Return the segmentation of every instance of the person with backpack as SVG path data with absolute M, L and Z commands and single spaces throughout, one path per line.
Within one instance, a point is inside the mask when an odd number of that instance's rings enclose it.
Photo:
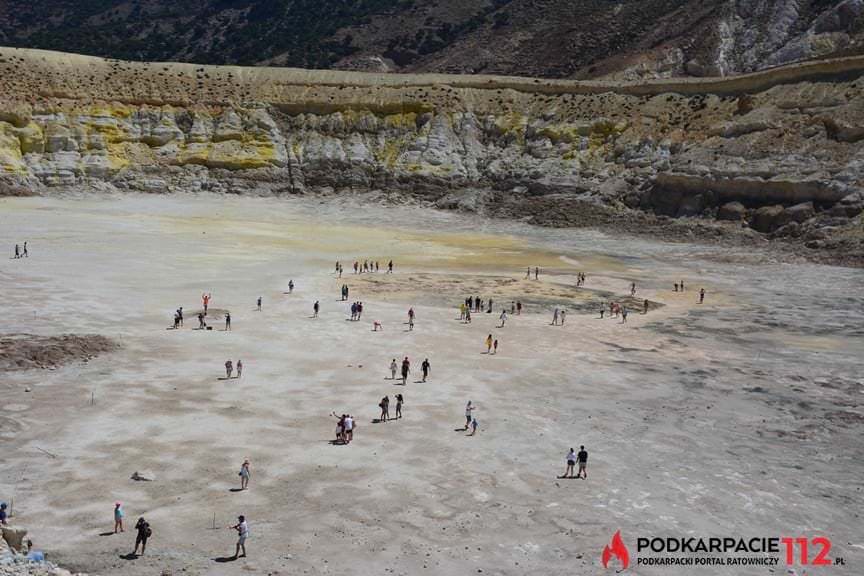
M 139 517 L 139 518 L 135 526 L 137 532 L 136 536 L 135 547 L 133 553 L 134 557 L 138 555 L 139 544 L 141 547 L 141 555 L 145 554 L 147 540 L 152 536 L 152 530 L 149 524 L 144 517 Z

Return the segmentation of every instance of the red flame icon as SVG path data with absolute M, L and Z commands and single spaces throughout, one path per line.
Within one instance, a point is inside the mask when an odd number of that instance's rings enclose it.
M 607 568 L 609 562 L 613 556 L 617 557 L 623 569 L 627 568 L 629 564 L 629 553 L 620 535 L 620 529 L 613 536 L 609 545 L 605 545 L 602 555 L 602 563 L 604 568 Z

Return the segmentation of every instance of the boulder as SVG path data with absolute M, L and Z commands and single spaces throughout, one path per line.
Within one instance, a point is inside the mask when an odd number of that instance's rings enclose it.
M 678 207 L 677 216 L 679 217 L 696 216 L 702 212 L 705 206 L 705 205 L 702 193 L 695 195 L 686 195 L 682 198 Z
M 722 205 L 719 209 L 717 218 L 721 220 L 736 221 L 740 221 L 744 219 L 746 214 L 746 208 L 741 202 L 733 201 Z
M 778 227 L 778 220 L 784 211 L 783 205 L 774 205 L 772 206 L 763 206 L 754 212 L 750 220 L 750 226 L 757 231 L 765 233 L 770 233 Z
M 812 202 L 805 202 L 787 208 L 779 215 L 775 224 L 776 226 L 781 227 L 791 222 L 802 223 L 816 215 L 814 206 Z
M 0 526 L 0 531 L 2 531 L 2 537 L 3 539 L 13 551 L 20 552 L 22 549 L 28 531 L 23 528 L 17 528 L 10 526 Z
M 853 217 L 864 211 L 864 193 L 860 192 L 855 192 L 855 193 L 847 195 L 831 208 L 829 212 L 832 216 L 849 217 Z

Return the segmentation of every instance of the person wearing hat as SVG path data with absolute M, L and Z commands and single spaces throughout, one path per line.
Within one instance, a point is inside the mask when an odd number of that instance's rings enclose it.
M 240 470 L 239 475 L 241 479 L 241 490 L 246 490 L 251 476 L 250 465 L 250 461 L 247 459 L 245 459 L 241 466 Z
M 125 515 L 122 506 L 121 502 L 116 502 L 114 510 L 114 533 L 124 532 L 123 519 Z

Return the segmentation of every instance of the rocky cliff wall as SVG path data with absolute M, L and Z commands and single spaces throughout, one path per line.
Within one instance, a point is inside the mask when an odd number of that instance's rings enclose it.
M 639 84 L 588 83 L 484 76 L 411 75 L 407 76 L 321 71 L 132 63 L 40 51 L 0 49 L 0 169 L 8 190 L 49 190 L 54 186 L 111 187 L 159 192 L 203 189 L 234 192 L 299 193 L 324 190 L 401 192 L 434 201 L 443 206 L 478 210 L 485 204 L 559 193 L 617 210 L 633 210 L 672 216 L 719 217 L 725 204 L 738 201 L 744 221 L 759 219 L 761 231 L 824 242 L 823 232 L 808 238 L 812 228 L 846 229 L 864 203 L 864 58 L 852 58 L 806 64 L 728 79 L 657 81 Z M 812 201 L 813 213 L 805 222 L 791 221 L 782 211 Z M 777 217 L 755 216 L 760 208 L 771 208 Z

